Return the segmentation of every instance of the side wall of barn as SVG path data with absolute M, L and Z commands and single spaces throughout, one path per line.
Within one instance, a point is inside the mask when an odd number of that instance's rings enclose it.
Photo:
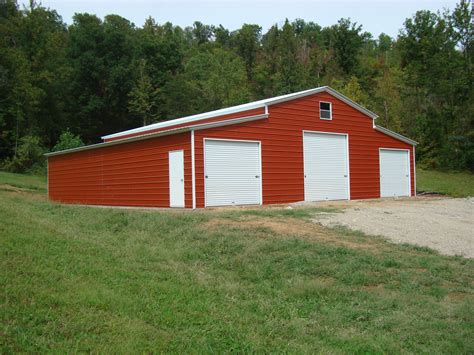
M 192 208 L 192 200 L 191 140 L 189 132 L 87 150 L 62 155 L 50 156 L 48 160 L 48 193 L 50 199 L 61 202 L 96 205 L 110 205 L 162 207 L 169 207 L 169 164 L 168 155 L 169 151 L 184 150 L 185 182 L 185 207 Z

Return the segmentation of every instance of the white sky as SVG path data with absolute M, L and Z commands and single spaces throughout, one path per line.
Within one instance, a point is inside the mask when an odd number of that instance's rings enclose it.
M 290 21 L 300 17 L 307 21 L 313 21 L 323 26 L 335 24 L 338 19 L 349 17 L 353 21 L 363 25 L 364 30 L 370 32 L 376 37 L 383 31 L 393 37 L 397 35 L 407 17 L 411 17 L 417 10 L 425 9 L 433 11 L 442 10 L 446 8 L 453 9 L 458 1 L 454 0 L 359 0 L 355 1 L 345 0 L 219 0 L 194 1 L 190 0 L 56 0 L 40 0 L 42 5 L 56 10 L 67 24 L 71 24 L 74 13 L 88 12 L 97 15 L 102 18 L 108 14 L 117 14 L 126 18 L 138 26 L 142 25 L 147 17 L 151 16 L 156 19 L 158 23 L 171 22 L 182 27 L 189 26 L 197 20 L 207 24 L 217 25 L 221 24 L 231 30 L 237 29 L 244 23 L 259 24 L 265 32 L 273 23 L 282 24 L 287 17 Z M 19 3 L 29 3 L 23 0 Z

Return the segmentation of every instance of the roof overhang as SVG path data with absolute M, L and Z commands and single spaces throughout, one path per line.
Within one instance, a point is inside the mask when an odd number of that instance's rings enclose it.
M 406 137 L 402 135 L 392 131 L 386 128 L 378 126 L 374 126 L 375 130 L 376 130 L 387 135 L 404 142 L 415 146 L 419 143 Z
M 164 136 L 197 130 L 209 129 L 212 128 L 238 124 L 248 122 L 264 119 L 268 118 L 268 114 L 256 115 L 243 117 L 208 123 L 194 125 L 166 130 L 158 132 L 140 135 L 140 136 L 131 137 L 118 140 L 90 145 L 44 154 L 48 157 L 66 154 L 95 149 L 103 148 L 111 146 L 149 139 Z

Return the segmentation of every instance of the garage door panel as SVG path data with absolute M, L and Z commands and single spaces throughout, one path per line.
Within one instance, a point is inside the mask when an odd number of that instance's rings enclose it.
M 205 140 L 205 184 L 206 206 L 242 205 L 243 204 L 261 204 L 261 199 L 260 193 L 261 189 L 261 174 L 260 147 L 258 142 L 215 140 Z
M 304 155 L 305 177 L 305 200 L 310 201 L 334 200 L 349 199 L 349 190 L 348 186 L 349 176 L 348 172 L 347 135 L 316 133 L 304 132 Z
M 381 197 L 387 197 L 410 196 L 410 175 L 409 171 L 410 167 L 409 158 L 409 152 L 404 150 L 380 149 L 380 183 Z

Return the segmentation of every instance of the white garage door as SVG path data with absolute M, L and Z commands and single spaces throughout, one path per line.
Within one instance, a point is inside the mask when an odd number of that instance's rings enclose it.
M 410 191 L 409 152 L 404 150 L 398 150 L 380 149 L 380 177 L 381 197 L 410 196 Z
M 215 140 L 210 140 L 206 139 L 204 145 L 205 154 L 204 158 L 205 162 L 205 192 L 206 206 L 242 205 L 247 204 L 261 204 L 261 171 L 260 148 L 259 142 Z
M 342 134 L 330 134 L 305 132 L 303 140 L 304 142 L 304 163 L 305 185 L 305 201 L 338 200 L 349 199 L 348 147 L 347 136 Z

